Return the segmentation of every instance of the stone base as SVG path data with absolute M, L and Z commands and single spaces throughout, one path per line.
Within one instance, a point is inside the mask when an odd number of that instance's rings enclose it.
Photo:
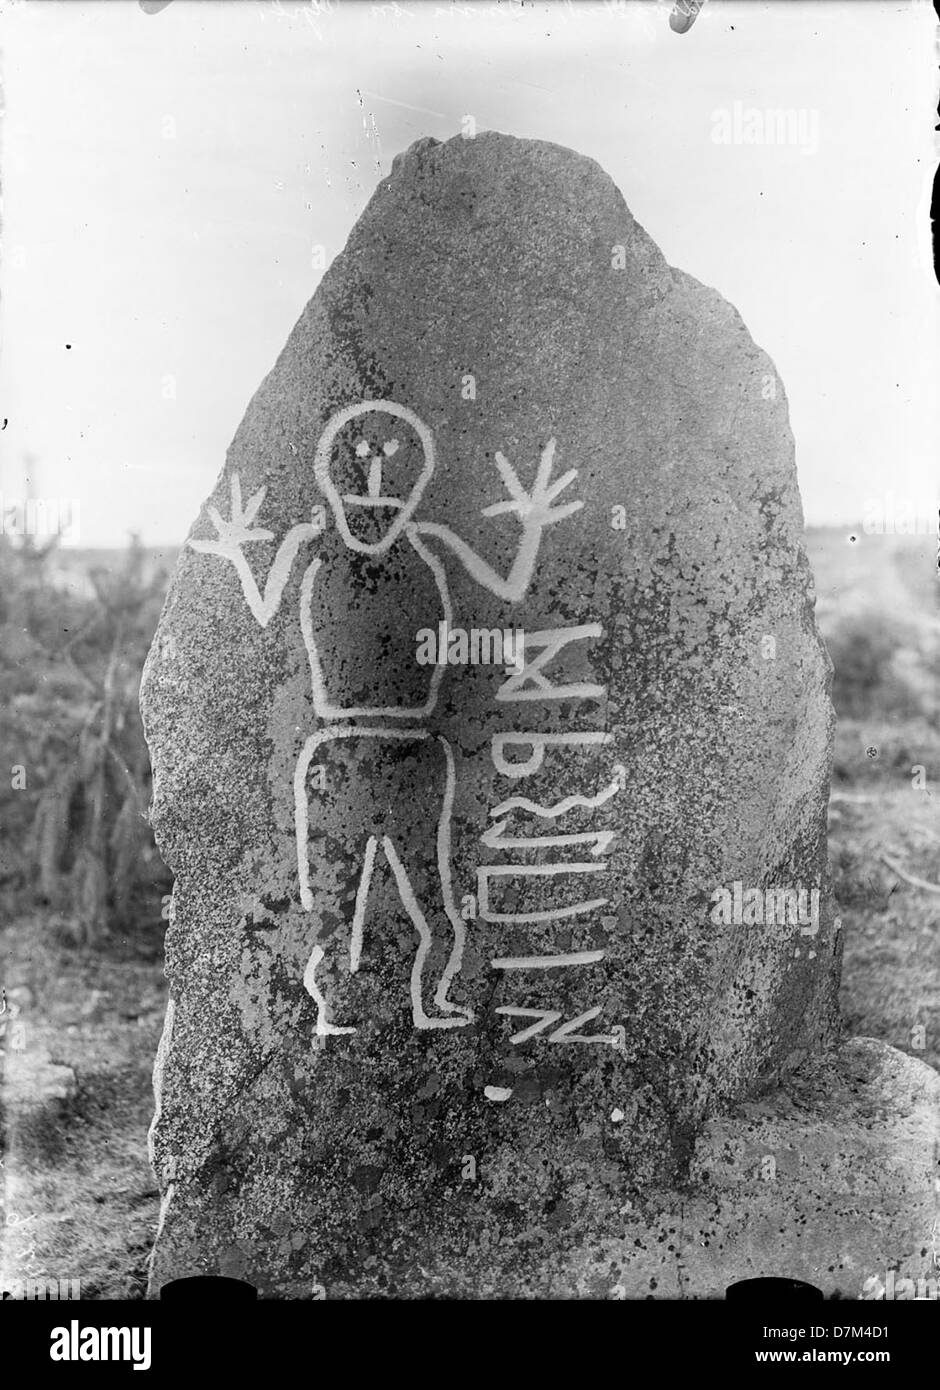
M 824 1059 L 806 1063 L 783 1087 L 708 1123 L 694 1150 L 688 1189 L 631 1201 L 617 1194 L 618 1172 L 587 1158 L 562 1195 L 541 1192 L 537 1173 L 520 1174 L 517 1154 L 495 1150 L 474 1181 L 456 1185 L 433 1210 L 387 1209 L 341 1275 L 312 1269 L 290 1276 L 290 1232 L 285 1230 L 285 1259 L 238 1239 L 182 1249 L 170 1229 L 193 1230 L 186 1185 L 174 1184 L 163 1205 L 174 1210 L 158 1244 L 151 1291 L 169 1279 L 200 1273 L 227 1274 L 254 1282 L 263 1296 L 294 1298 L 723 1298 L 730 1283 L 749 1278 L 775 1276 L 805 1280 L 833 1298 L 876 1297 L 890 1270 L 914 1280 L 940 1278 L 940 1166 L 940 1072 L 874 1039 L 854 1039 Z M 354 1223 L 355 1194 L 351 1193 L 350 1233 Z
M 940 1266 L 940 1072 L 878 1040 L 862 1038 L 849 1041 L 831 1058 L 805 1066 L 779 1090 L 710 1122 L 695 1148 L 689 1195 L 672 1205 L 661 1223 L 675 1227 L 673 1261 L 650 1270 L 651 1242 L 626 1260 L 619 1282 L 625 1298 L 647 1297 L 656 1279 L 655 1297 L 721 1298 L 730 1283 L 749 1278 L 778 1276 L 803 1280 L 820 1288 L 826 1297 L 873 1298 L 885 1287 L 887 1270 L 917 1280 L 927 1279 L 936 1297 Z

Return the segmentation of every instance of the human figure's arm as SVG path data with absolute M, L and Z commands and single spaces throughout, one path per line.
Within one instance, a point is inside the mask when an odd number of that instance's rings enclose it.
M 194 550 L 224 558 L 232 564 L 238 574 L 245 599 L 252 614 L 261 627 L 265 627 L 277 610 L 297 552 L 304 542 L 317 536 L 323 529 L 322 523 L 313 520 L 290 527 L 279 546 L 266 578 L 263 596 L 257 585 L 242 548 L 244 544 L 275 539 L 272 531 L 251 527 L 264 500 L 266 488 L 262 487 L 243 506 L 239 475 L 234 473 L 231 480 L 231 516 L 227 521 L 213 505 L 208 508 L 209 515 L 216 529 L 217 540 L 191 539 L 188 543 Z
M 510 494 L 510 498 L 485 508 L 481 515 L 492 516 L 509 512 L 516 512 L 523 524 L 517 553 L 507 577 L 503 577 L 446 525 L 430 522 L 415 523 L 414 528 L 420 535 L 437 537 L 458 557 L 471 577 L 502 599 L 516 603 L 525 595 L 534 570 L 543 531 L 582 507 L 584 503 L 579 500 L 558 506 L 552 506 L 555 499 L 576 477 L 578 470 L 572 469 L 550 484 L 556 440 L 551 438 L 543 451 L 535 481 L 528 493 L 522 486 L 515 471 L 501 452 L 495 454 L 496 465 Z

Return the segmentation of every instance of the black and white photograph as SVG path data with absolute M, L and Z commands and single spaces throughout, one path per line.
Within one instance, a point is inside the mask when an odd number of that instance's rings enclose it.
M 592 1326 L 637 1330 L 666 1303 L 672 1340 L 726 1303 L 751 1318 L 742 1367 L 763 1361 L 892 1362 L 900 1350 L 888 1304 L 940 1300 L 940 302 L 931 228 L 938 145 L 938 12 L 928 0 L 4 0 L 0 8 L 0 1135 L 0 1289 L 10 1330 L 42 1303 L 47 1326 L 30 1364 L 122 1362 L 157 1373 L 175 1346 L 173 1311 L 306 1303 L 303 1337 L 350 1325 L 342 1304 L 604 1303 Z

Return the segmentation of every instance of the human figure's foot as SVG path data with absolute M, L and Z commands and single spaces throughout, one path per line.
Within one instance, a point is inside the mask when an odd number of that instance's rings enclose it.
M 326 998 L 320 988 L 316 978 L 317 970 L 324 957 L 325 953 L 322 947 L 315 945 L 312 951 L 305 970 L 303 979 L 304 987 L 317 1006 L 316 1036 L 324 1036 L 350 1034 L 357 1032 L 356 1026 L 342 1026 L 328 1021 L 326 1016 L 328 1007 Z
M 415 1008 L 413 1012 L 413 1019 L 416 1027 L 423 1028 L 448 1028 L 465 1027 L 474 1021 L 474 1016 L 471 1010 L 448 1004 L 437 1006 L 446 1010 L 446 1013 L 427 1014 L 421 1008 Z
M 358 1029 L 354 1026 L 339 1026 L 318 1018 L 316 1030 L 316 1036 L 324 1036 L 348 1034 L 354 1034 Z

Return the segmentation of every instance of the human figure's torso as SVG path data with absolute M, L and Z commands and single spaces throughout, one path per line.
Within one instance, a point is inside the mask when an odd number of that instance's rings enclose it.
M 432 702 L 443 669 L 417 662 L 419 630 L 436 629 L 445 616 L 451 624 L 457 620 L 449 615 L 446 583 L 440 563 L 420 553 L 421 543 L 405 535 L 384 554 L 365 556 L 337 543 L 328 543 L 319 551 L 319 563 L 309 585 L 309 604 L 304 598 L 306 626 L 313 652 L 314 704 L 319 717 L 331 719 L 420 719 L 422 709 Z

